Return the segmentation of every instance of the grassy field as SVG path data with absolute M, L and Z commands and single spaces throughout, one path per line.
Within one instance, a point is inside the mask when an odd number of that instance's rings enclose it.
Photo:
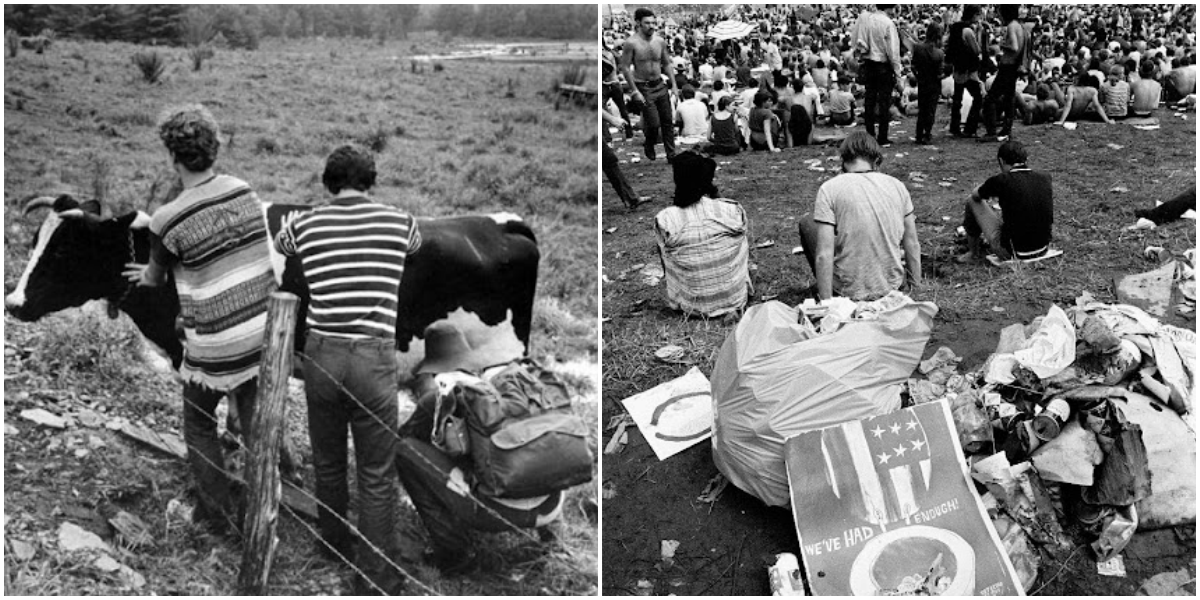
M 21 220 L 20 201 L 32 195 L 65 192 L 102 199 L 112 215 L 161 203 L 170 166 L 153 125 L 166 106 L 204 102 L 222 125 L 224 138 L 216 170 L 248 180 L 266 202 L 315 203 L 327 197 L 319 178 L 325 157 L 336 146 L 353 141 L 375 149 L 380 179 L 372 195 L 423 217 L 507 211 L 523 215 L 537 234 L 542 256 L 532 338 L 535 356 L 563 373 L 578 390 L 577 411 L 594 424 L 598 416 L 595 143 L 595 105 L 554 107 L 548 92 L 571 65 L 527 62 L 444 61 L 411 73 L 408 43 L 267 40 L 257 52 L 220 51 L 195 72 L 184 49 L 159 48 L 169 65 L 161 83 L 147 83 L 131 61 L 136 45 L 61 41 L 43 55 L 26 52 L 5 61 L 5 284 L 10 290 L 22 272 L 37 222 Z M 159 429 L 180 431 L 179 388 L 171 377 L 145 367 L 137 332 L 125 316 L 112 322 L 93 304 L 27 324 L 5 316 L 5 592 L 9 594 L 233 594 L 241 551 L 235 543 L 205 535 L 167 514 L 171 499 L 186 499 L 189 477 L 185 465 L 116 435 L 103 424 L 121 418 Z M 443 594 L 590 594 L 597 588 L 596 484 L 571 489 L 558 542 L 540 547 L 515 534 L 483 535 L 480 547 L 496 568 L 465 578 L 445 578 L 407 556 L 404 565 L 428 586 Z M 318 558 L 311 533 L 295 518 L 281 518 L 279 549 L 272 572 L 272 591 L 291 595 L 346 592 L 350 569 Z M 121 510 L 135 514 L 149 526 L 155 541 L 150 547 L 119 548 L 114 556 L 147 579 L 141 588 L 92 565 L 93 556 L 59 551 L 55 536 L 61 522 L 70 521 L 110 537 L 106 519 Z M 294 395 L 288 433 L 307 465 L 308 451 L 302 397 Z M 63 431 L 33 425 L 17 415 L 36 406 L 75 420 Z M 425 535 L 410 504 L 401 504 L 401 519 L 419 550 Z M 13 541 L 31 545 L 33 556 L 14 556 Z M 421 51 L 451 51 L 453 46 L 423 41 Z
M 961 223 L 963 201 L 974 187 L 996 172 L 996 145 L 946 139 L 947 109 L 940 106 L 934 146 L 916 146 L 911 142 L 916 120 L 909 117 L 891 131 L 895 145 L 887 150 L 881 170 L 904 181 L 912 194 L 921 245 L 925 285 L 914 297 L 935 302 L 939 308 L 926 356 L 944 344 L 963 357 L 963 370 L 977 369 L 994 349 L 1002 327 L 1044 315 L 1052 302 L 1067 307 L 1085 289 L 1103 302 L 1115 302 L 1114 278 L 1153 269 L 1158 263 L 1142 256 L 1146 246 L 1162 246 L 1176 256 L 1197 245 L 1195 221 L 1183 220 L 1152 231 L 1126 231 L 1136 208 L 1150 208 L 1195 184 L 1196 114 L 1160 110 L 1161 129 L 1143 132 L 1126 125 L 1080 124 L 1075 132 L 1052 126 L 1017 127 L 1014 135 L 1028 146 L 1031 167 L 1052 173 L 1055 196 L 1054 245 L 1066 251 L 1061 258 L 1015 269 L 957 265 L 951 258 L 961 250 L 954 231 Z M 731 485 L 714 505 L 695 501 L 716 470 L 707 441 L 660 463 L 638 432 L 633 432 L 623 453 L 604 456 L 603 590 L 607 594 L 645 593 L 649 582 L 653 594 L 768 594 L 766 570 L 778 552 L 799 552 L 791 512 L 767 507 Z M 663 285 L 646 285 L 642 271 L 659 264 L 653 233 L 653 214 L 670 203 L 674 188 L 670 168 L 663 160 L 629 163 L 630 156 L 641 156 L 641 138 L 615 144 L 625 174 L 638 195 L 653 197 L 653 202 L 632 212 L 624 208 L 609 184 L 602 186 L 603 340 L 604 361 L 602 423 L 623 412 L 622 399 L 684 374 L 690 366 L 656 362 L 653 351 L 670 343 L 687 349 L 687 359 L 708 375 L 733 322 L 684 318 L 665 307 Z M 812 209 L 819 186 L 839 170 L 836 147 L 817 146 L 717 158 L 719 195 L 739 201 L 749 214 L 753 304 L 772 297 L 794 306 L 816 290 L 805 258 L 790 253 L 800 243 L 796 219 Z M 1046 595 L 1132 594 L 1148 575 L 1187 567 L 1195 552 L 1194 529 L 1185 528 L 1137 535 L 1126 554 L 1127 578 L 1097 578 L 1093 556 L 1084 548 L 1066 565 L 1044 560 L 1038 585 Z M 681 541 L 673 566 L 659 563 L 659 543 L 666 538 Z M 805 162 L 816 159 L 825 171 L 810 170 Z M 908 174 L 924 173 L 921 185 Z M 754 249 L 767 240 L 775 245 Z

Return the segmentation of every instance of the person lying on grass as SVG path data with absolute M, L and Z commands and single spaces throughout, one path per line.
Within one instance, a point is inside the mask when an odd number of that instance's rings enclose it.
M 980 262 L 984 257 L 985 245 L 1002 260 L 1013 258 L 1024 260 L 1040 257 L 1049 250 L 1053 223 L 1053 193 L 1050 174 L 1031 170 L 1027 164 L 1027 151 L 1019 141 L 1008 140 L 999 147 L 997 157 L 1000 174 L 992 176 L 975 190 L 965 204 L 963 226 L 967 233 L 968 250 L 955 259 L 960 263 Z M 998 198 L 1001 212 L 997 213 L 984 199 Z
M 747 221 L 745 211 L 737 202 L 720 198 L 713 182 L 716 169 L 715 161 L 694 151 L 679 153 L 673 164 L 675 187 L 674 206 L 663 209 L 655 216 L 655 233 L 663 266 L 667 305 L 686 313 L 712 317 L 739 313 L 745 306 L 752 288 L 749 276 Z
M 877 171 L 883 160 L 881 147 L 870 134 L 860 130 L 852 133 L 840 144 L 843 173 L 827 181 L 819 188 L 813 213 L 800 217 L 799 231 L 806 258 L 815 276 L 819 298 L 824 301 L 836 295 L 856 301 L 875 300 L 894 290 L 919 287 L 921 283 L 920 249 L 911 198 L 903 183 L 891 176 Z
M 1060 125 L 1069 120 L 1073 121 L 1084 120 L 1099 120 L 1109 124 L 1113 123 L 1106 114 L 1099 98 L 1098 88 L 1099 84 L 1097 79 L 1085 71 L 1081 71 L 1077 77 L 1075 85 L 1069 86 L 1066 95 L 1065 103 L 1062 109 L 1059 119 L 1056 124 Z

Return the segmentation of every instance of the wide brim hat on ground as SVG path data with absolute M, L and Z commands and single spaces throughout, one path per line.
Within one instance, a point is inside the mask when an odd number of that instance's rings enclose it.
M 518 350 L 511 344 L 484 338 L 471 341 L 466 334 L 451 322 L 439 322 L 431 325 L 425 330 L 425 356 L 416 369 L 416 374 L 433 373 L 442 373 L 461 370 L 475 372 L 489 366 L 506 363 L 521 357 L 523 351 Z

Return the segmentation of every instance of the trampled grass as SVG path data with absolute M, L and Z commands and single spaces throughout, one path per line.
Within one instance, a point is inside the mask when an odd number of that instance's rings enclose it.
M 591 365 L 590 375 L 566 375 L 580 391 L 576 411 L 593 423 L 597 420 L 595 107 L 566 106 L 556 112 L 548 92 L 558 80 L 563 63 L 444 61 L 444 70 L 409 71 L 410 44 L 334 40 L 266 41 L 258 52 L 219 51 L 195 71 L 185 48 L 157 48 L 167 61 L 159 83 L 147 83 L 131 58 L 140 48 L 131 44 L 60 41 L 47 54 L 22 53 L 5 63 L 5 281 L 9 290 L 21 274 L 38 221 L 21 219 L 21 201 L 34 195 L 65 192 L 104 199 L 107 215 L 155 208 L 168 197 L 170 164 L 152 125 L 165 107 L 198 101 L 209 107 L 223 127 L 222 149 L 215 168 L 250 182 L 265 202 L 318 204 L 327 196 L 319 177 L 326 155 L 338 145 L 355 141 L 376 150 L 379 179 L 373 197 L 423 216 L 512 212 L 525 218 L 537 234 L 542 255 L 534 318 L 533 353 L 545 362 Z M 6 432 L 5 537 L 32 543 L 35 555 L 21 560 L 5 549 L 6 594 L 233 594 L 241 547 L 204 534 L 166 514 L 168 501 L 185 498 L 191 480 L 185 465 L 99 427 L 85 427 L 77 416 L 90 411 L 107 423 L 119 417 L 162 429 L 180 431 L 179 387 L 171 377 L 143 367 L 135 329 L 125 316 L 110 322 L 102 313 L 71 310 L 30 325 L 5 316 L 5 422 L 17 428 Z M 415 576 L 443 594 L 590 594 L 597 588 L 596 484 L 571 489 L 557 541 L 537 548 L 515 533 L 481 535 L 481 549 L 498 557 L 497 569 L 467 578 L 443 578 L 433 569 L 407 562 Z M 112 533 L 104 521 L 120 509 L 139 515 L 156 535 L 153 547 L 117 551 L 115 557 L 147 578 L 139 588 L 91 565 L 95 555 L 61 553 L 54 538 L 60 522 L 92 523 L 92 530 Z M 272 583 L 273 593 L 320 594 L 346 592 L 349 569 L 316 557 L 311 533 L 290 517 L 282 517 Z M 17 417 L 27 408 L 42 408 L 76 419 L 65 431 L 39 427 Z M 303 459 L 308 456 L 302 396 L 293 395 L 288 433 Z M 424 533 L 410 505 L 397 508 L 418 545 Z

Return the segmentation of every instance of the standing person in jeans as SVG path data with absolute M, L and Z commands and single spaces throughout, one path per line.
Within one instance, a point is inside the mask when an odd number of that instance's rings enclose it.
M 1028 70 L 1030 52 L 1029 45 L 1029 35 L 1019 20 L 1020 5 L 1004 4 L 998 6 L 999 13 L 1006 24 L 1005 36 L 1000 46 L 1001 52 L 997 62 L 997 73 L 984 103 L 983 114 L 987 135 L 979 141 L 990 142 L 998 141 L 1000 137 L 1010 136 L 1014 119 L 1015 109 L 1016 83 L 1020 72 Z M 998 117 L 1000 128 L 998 133 L 996 128 Z
M 912 66 L 917 79 L 917 94 L 918 114 L 916 128 L 916 143 L 923 145 L 932 144 L 932 133 L 941 86 L 940 80 L 943 69 L 944 54 L 942 50 L 942 30 L 939 24 L 931 22 L 927 27 L 924 42 L 913 46 Z
M 357 582 L 360 592 L 383 591 L 390 594 L 402 589 L 403 579 L 388 563 L 394 552 L 395 464 L 398 421 L 395 329 L 398 294 L 407 255 L 418 251 L 422 242 L 415 218 L 397 209 L 371 201 L 366 192 L 376 184 L 375 159 L 364 150 L 344 145 L 328 156 L 322 183 L 334 196 L 332 202 L 285 223 L 274 242 L 282 255 L 299 256 L 312 301 L 307 314 L 307 336 L 303 366 L 319 514 L 319 527 L 324 542 L 343 557 L 351 557 L 352 535 L 346 520 L 349 498 L 347 479 L 347 425 L 353 433 L 358 483 L 358 529 L 360 533 L 354 562 L 371 582 Z
M 674 120 L 671 105 L 671 95 L 679 96 L 673 74 L 673 63 L 667 43 L 661 38 L 656 36 L 657 20 L 653 12 L 646 8 L 639 8 L 634 12 L 635 32 L 626 41 L 622 50 L 621 65 L 632 88 L 631 98 L 642 103 L 642 127 L 645 138 L 645 154 L 651 161 L 657 158 L 655 148 L 660 132 L 668 162 L 673 160 L 676 152 L 674 137 Z M 662 80 L 665 74 L 670 84 Z
M 889 124 L 889 111 L 891 104 L 891 93 L 901 79 L 900 44 L 899 34 L 889 14 L 896 8 L 894 4 L 876 4 L 876 9 L 862 14 L 855 24 L 853 32 L 854 47 L 861 57 L 860 80 L 865 87 L 864 102 L 864 120 L 867 133 L 876 138 L 880 146 L 887 146 L 893 142 L 887 137 Z
M 150 221 L 152 251 L 148 265 L 126 264 L 125 276 L 138 285 L 156 287 L 166 283 L 168 272 L 173 274 L 180 302 L 180 319 L 184 335 L 184 357 L 178 373 L 182 381 L 184 437 L 190 466 L 197 483 L 199 501 L 193 514 L 193 520 L 219 531 L 240 531 L 244 507 L 232 492 L 217 431 L 215 411 L 223 395 L 239 406 L 242 430 L 248 433 L 254 409 L 268 295 L 276 288 L 266 241 L 267 235 L 258 197 L 247 183 L 231 176 L 214 174 L 213 166 L 220 146 L 218 125 L 209 111 L 201 105 L 190 105 L 167 111 L 157 129 L 184 187 L 177 198 L 157 210 Z
M 981 111 L 983 104 L 983 86 L 979 73 L 981 62 L 981 49 L 975 29 L 981 18 L 981 11 L 979 5 L 965 5 L 961 20 L 950 26 L 947 44 L 947 58 L 953 66 L 954 87 L 951 107 L 950 134 L 955 137 L 975 138 Z M 972 101 L 963 132 L 961 122 L 962 99 L 964 90 L 971 94 Z

